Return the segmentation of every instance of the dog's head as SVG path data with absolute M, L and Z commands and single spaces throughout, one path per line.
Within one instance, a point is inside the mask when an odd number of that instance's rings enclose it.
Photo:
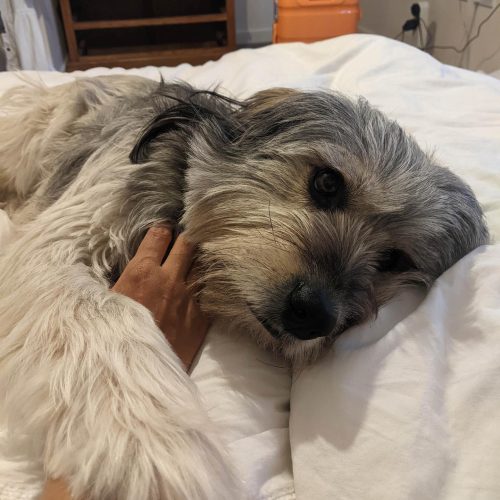
M 261 342 L 298 361 L 311 360 L 350 326 L 374 317 L 379 307 L 404 287 L 415 284 L 430 285 L 439 275 L 472 249 L 487 242 L 488 236 L 481 209 L 469 187 L 447 169 L 437 166 L 399 126 L 361 99 L 355 101 L 334 93 L 275 89 L 259 93 L 239 106 L 229 105 L 215 113 L 200 110 L 190 122 L 190 142 L 183 222 L 189 237 L 201 245 L 200 264 L 205 306 L 212 312 L 235 320 L 254 333 Z M 167 127 L 179 126 L 179 121 L 167 119 Z

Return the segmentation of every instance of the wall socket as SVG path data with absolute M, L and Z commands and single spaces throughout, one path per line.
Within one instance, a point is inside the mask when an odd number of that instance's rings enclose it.
M 419 1 L 421 2 L 416 2 L 419 4 L 420 8 L 420 17 L 422 20 L 424 24 L 424 26 L 429 27 L 430 21 L 430 5 L 429 1 Z M 482 1 L 484 0 L 479 0 Z M 496 0 L 491 0 L 494 1 Z

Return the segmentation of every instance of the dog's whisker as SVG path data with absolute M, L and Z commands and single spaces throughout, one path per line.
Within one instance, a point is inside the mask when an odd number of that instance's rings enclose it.
M 276 238 L 274 233 L 274 229 L 272 221 L 271 212 L 271 202 L 269 199 L 268 206 L 268 211 L 269 221 L 273 237 L 274 241 L 274 242 L 277 246 Z

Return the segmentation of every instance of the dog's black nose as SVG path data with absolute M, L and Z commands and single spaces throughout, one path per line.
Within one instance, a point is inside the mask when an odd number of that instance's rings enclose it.
M 333 304 L 326 291 L 320 288 L 316 288 L 300 281 L 295 287 L 289 295 L 283 313 L 282 318 L 284 329 L 289 333 L 302 340 L 312 339 L 328 335 L 334 327 L 336 318 L 335 317 Z

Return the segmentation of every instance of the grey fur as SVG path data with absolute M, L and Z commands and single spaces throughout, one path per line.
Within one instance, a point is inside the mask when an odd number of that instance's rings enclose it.
M 240 103 L 222 98 L 216 94 L 197 91 L 184 84 L 171 85 L 138 79 L 114 95 L 112 78 L 79 81 L 79 95 L 84 105 L 80 118 L 48 146 L 47 157 L 54 165 L 52 173 L 25 204 L 24 212 L 33 215 L 53 203 L 100 158 L 112 153 L 123 163 L 139 140 L 145 143 L 133 153 L 125 181 L 111 204 L 103 232 L 119 233 L 123 244 L 110 247 L 105 237 L 89 247 L 86 261 L 101 276 L 115 268 L 122 269 L 135 251 L 146 228 L 157 222 L 182 223 L 189 237 L 200 245 L 199 276 L 204 285 L 204 307 L 247 328 L 261 343 L 297 361 L 311 360 L 350 325 L 367 320 L 403 287 L 418 284 L 429 286 L 437 277 L 467 253 L 489 240 L 480 206 L 468 186 L 450 171 L 437 165 L 397 123 L 386 118 L 363 99 L 354 100 L 332 92 L 300 92 L 289 89 L 270 89 Z M 305 280 L 329 291 L 338 317 L 336 327 L 327 338 L 301 342 L 283 331 L 279 314 L 293 281 Z M 310 199 L 307 186 L 315 167 L 334 168 L 343 175 L 347 188 L 346 206 L 340 210 L 319 210 Z M 394 248 L 402 250 L 416 266 L 407 272 L 380 272 L 377 267 L 384 254 Z M 260 322 L 280 333 L 277 338 L 272 337 Z M 101 172 L 91 181 L 97 183 L 111 172 Z M 97 247 L 105 259 L 92 256 Z M 148 134 L 162 120 L 158 128 L 148 141 Z

